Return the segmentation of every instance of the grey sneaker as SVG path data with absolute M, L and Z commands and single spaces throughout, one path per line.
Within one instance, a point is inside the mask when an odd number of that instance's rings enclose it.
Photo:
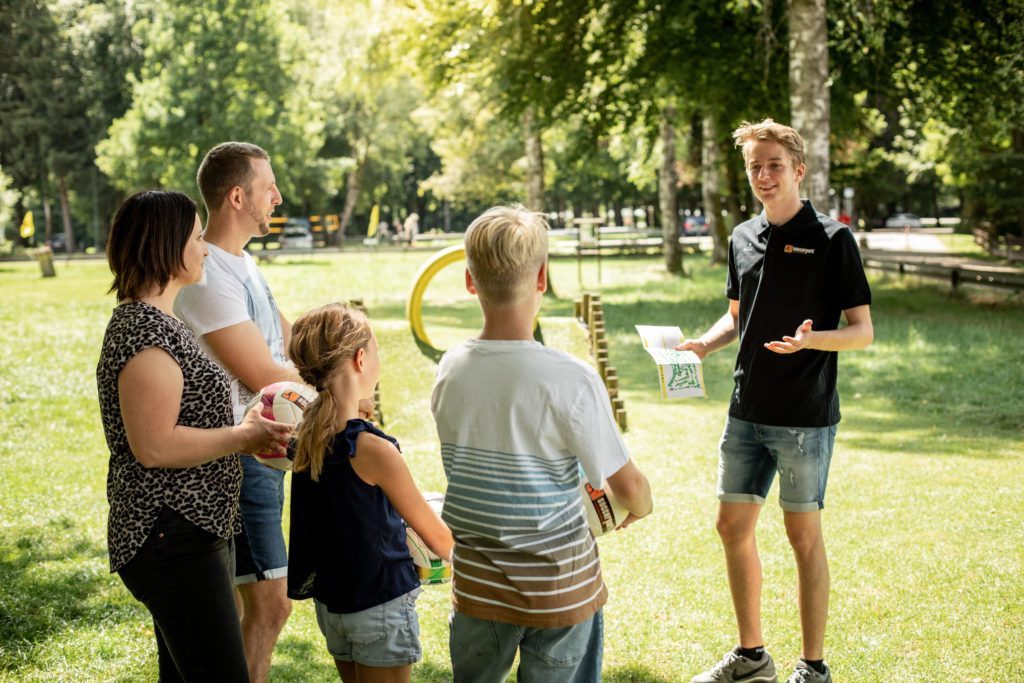
M 692 678 L 691 683 L 777 683 L 777 675 L 775 666 L 771 657 L 766 651 L 760 660 L 752 660 L 739 654 L 734 650 L 726 653 L 720 662 L 711 669 Z
M 805 662 L 801 660 L 797 664 L 794 671 L 791 676 L 787 679 L 787 683 L 832 683 L 831 671 L 825 664 L 825 674 L 820 674 Z

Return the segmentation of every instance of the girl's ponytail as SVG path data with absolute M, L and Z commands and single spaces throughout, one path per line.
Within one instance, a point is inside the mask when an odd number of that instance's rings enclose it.
M 305 409 L 303 419 L 298 431 L 293 466 L 293 470 L 298 472 L 309 470 L 312 479 L 318 482 L 323 463 L 326 447 L 337 430 L 335 423 L 335 410 L 334 399 L 328 390 L 319 391 L 319 396 Z
M 306 409 L 297 435 L 293 469 L 298 472 L 309 470 L 312 480 L 319 481 L 327 446 L 342 425 L 337 425 L 335 400 L 328 390 L 330 379 L 343 361 L 352 359 L 359 348 L 366 348 L 372 336 L 368 319 L 361 311 L 334 302 L 311 310 L 295 321 L 289 346 L 289 355 L 304 382 L 315 387 L 320 395 Z

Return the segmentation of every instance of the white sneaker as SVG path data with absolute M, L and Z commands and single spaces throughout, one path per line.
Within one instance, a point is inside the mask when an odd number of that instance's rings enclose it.
M 766 651 L 760 659 L 754 660 L 743 656 L 738 653 L 739 647 L 726 653 L 720 662 L 711 669 L 692 678 L 691 683 L 777 683 L 777 675 L 774 663 L 770 655 Z
M 802 660 L 798 662 L 792 675 L 788 678 L 786 683 L 832 683 L 831 671 L 825 664 L 825 673 L 822 675 Z

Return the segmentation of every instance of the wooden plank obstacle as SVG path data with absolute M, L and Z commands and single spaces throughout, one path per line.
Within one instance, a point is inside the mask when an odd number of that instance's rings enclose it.
M 574 302 L 575 316 L 586 332 L 592 358 L 605 385 L 615 419 L 621 431 L 626 432 L 628 427 L 627 416 L 623 399 L 619 394 L 619 379 L 616 368 L 610 364 L 608 341 L 600 293 L 584 292 L 583 298 Z

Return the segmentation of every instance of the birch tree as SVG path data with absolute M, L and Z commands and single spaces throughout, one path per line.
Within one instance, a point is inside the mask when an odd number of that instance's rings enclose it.
M 677 109 L 671 105 L 664 108 L 660 129 L 661 163 L 659 177 L 659 206 L 661 216 L 664 260 L 667 271 L 674 274 L 682 272 L 682 249 L 679 241 L 678 218 L 678 207 L 676 157 L 676 134 L 675 119 L 677 115 Z
M 718 126 L 713 115 L 706 114 L 702 120 L 702 187 L 704 208 L 708 231 L 713 238 L 712 263 L 724 263 L 727 258 L 729 234 L 722 220 L 721 171 L 721 154 L 718 136 Z
M 829 209 L 829 178 L 830 106 L 828 52 L 828 36 L 825 0 L 789 0 L 789 72 L 791 124 L 805 140 L 806 172 L 802 187 L 817 210 L 827 214 Z

